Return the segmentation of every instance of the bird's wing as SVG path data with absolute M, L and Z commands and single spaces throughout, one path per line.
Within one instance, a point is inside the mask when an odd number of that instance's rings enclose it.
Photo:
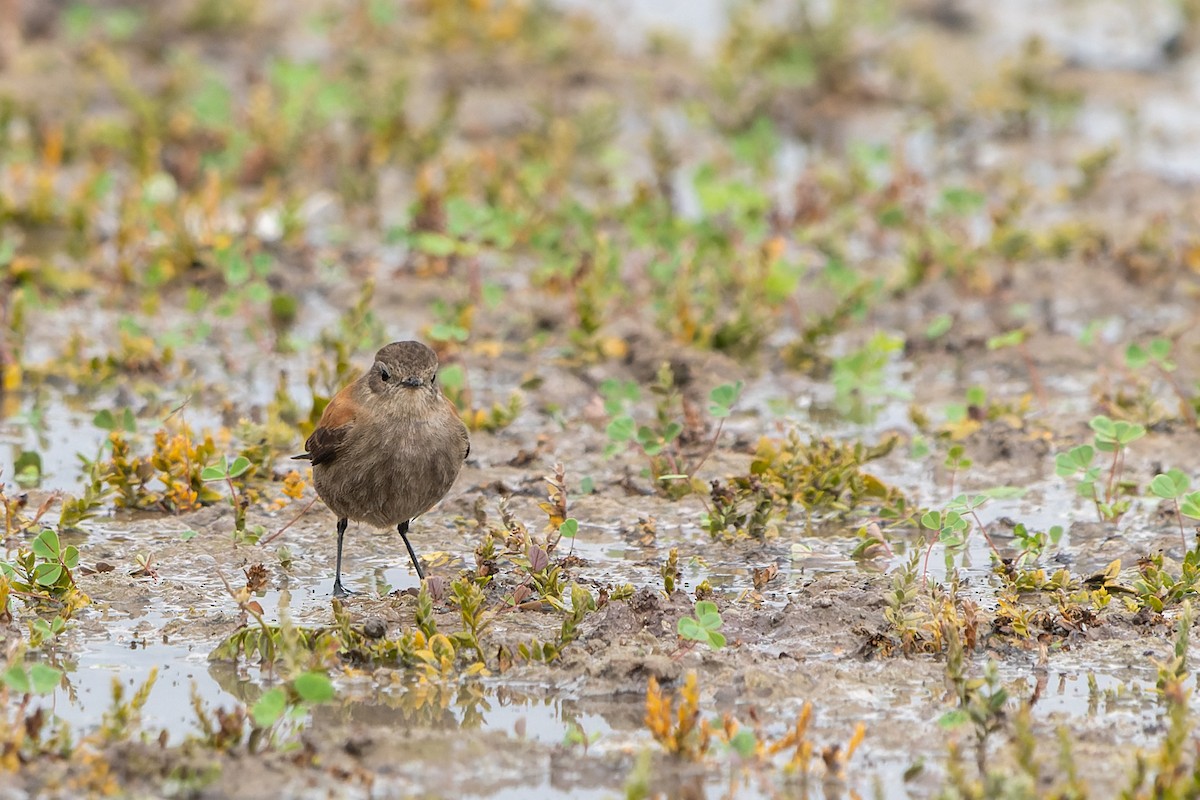
M 471 447 L 469 435 L 466 426 L 462 421 L 458 411 L 454 404 L 450 399 L 443 396 L 443 399 L 449 407 L 458 421 L 458 431 L 462 453 L 462 460 L 466 460 L 470 453 Z
M 326 407 L 317 426 L 305 442 L 305 454 L 294 457 L 310 460 L 314 466 L 333 462 L 337 457 L 348 434 L 354 426 L 356 411 L 355 405 L 345 393 L 338 393 Z

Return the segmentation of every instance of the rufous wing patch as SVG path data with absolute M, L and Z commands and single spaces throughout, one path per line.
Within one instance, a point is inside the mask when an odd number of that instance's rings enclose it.
M 335 460 L 346 437 L 353 425 L 357 408 L 344 390 L 336 396 L 325 409 L 317 427 L 306 441 L 305 448 L 314 466 L 331 462 Z

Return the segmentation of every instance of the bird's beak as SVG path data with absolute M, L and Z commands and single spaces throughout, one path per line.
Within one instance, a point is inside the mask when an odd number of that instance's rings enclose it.
M 412 388 L 420 387 L 424 382 L 418 377 L 409 377 L 400 381 L 400 385 Z

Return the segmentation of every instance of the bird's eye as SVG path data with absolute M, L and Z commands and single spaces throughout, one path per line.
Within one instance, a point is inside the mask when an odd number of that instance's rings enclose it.
M 387 368 L 381 365 L 379 369 L 380 376 L 382 381 L 387 382 L 390 380 L 391 375 Z

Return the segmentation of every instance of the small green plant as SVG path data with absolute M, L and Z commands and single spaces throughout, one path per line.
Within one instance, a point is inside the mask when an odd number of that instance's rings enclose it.
M 38 487 L 41 483 L 43 476 L 43 464 L 41 455 L 37 451 L 29 450 L 22 450 L 15 458 L 13 464 L 13 479 L 16 484 L 23 489 L 30 489 Z
M 46 528 L 32 542 L 29 550 L 20 549 L 11 562 L 0 561 L 0 577 L 8 581 L 13 589 L 22 594 L 26 600 L 50 605 L 56 608 L 65 619 L 70 619 L 76 611 L 89 604 L 90 600 L 76 585 L 72 571 L 79 565 L 79 550 L 73 545 L 63 546 L 57 533 L 52 529 Z
M 340 316 L 336 324 L 322 330 L 318 338 L 322 349 L 331 353 L 332 358 L 323 360 L 307 376 L 313 399 L 308 418 L 300 424 L 301 433 L 307 437 L 315 427 L 325 407 L 337 391 L 354 377 L 354 354 L 371 348 L 381 341 L 386 341 L 384 327 L 372 308 L 375 286 L 374 279 L 364 281 L 352 307 Z
M 1145 345 L 1135 342 L 1127 346 L 1125 354 L 1125 363 L 1128 368 L 1135 371 L 1152 366 L 1168 383 L 1179 399 L 1180 412 L 1192 428 L 1197 425 L 1196 410 L 1196 400 L 1188 395 L 1175 375 L 1178 367 L 1172 356 L 1173 344 L 1171 340 L 1159 337 L 1151 340 Z
M 301 628 L 292 623 L 285 603 L 280 605 L 280 623 L 272 624 L 267 622 L 261 605 L 252 598 L 254 587 L 263 585 L 266 579 L 265 569 L 259 564 L 245 571 L 246 583 L 235 589 L 218 568 L 217 575 L 231 599 L 237 604 L 243 615 L 243 626 L 228 636 L 209 654 L 209 660 L 236 660 L 244 654 L 247 659 L 256 653 L 259 657 L 259 664 L 267 674 L 274 674 L 277 665 L 281 665 L 285 675 L 295 674 L 303 664 L 323 666 L 336 650 L 330 643 L 337 640 L 340 633 L 343 642 L 351 635 L 348 623 L 341 615 L 341 604 L 335 601 L 334 615 L 338 625 L 333 628 Z
M 0 774 L 17 772 L 27 769 L 29 764 L 47 758 L 51 759 L 68 758 L 74 756 L 74 747 L 68 726 L 54 713 L 52 704 L 39 703 L 36 699 L 52 696 L 62 683 L 63 671 L 42 662 L 25 663 L 23 648 L 9 649 L 8 657 L 0 666 Z
M 335 695 L 335 690 L 328 676 L 321 672 L 309 671 L 297 675 L 288 686 L 275 686 L 263 693 L 250 709 L 250 717 L 258 728 L 270 729 L 286 717 L 293 719 L 305 716 L 312 706 L 331 701 Z
M 683 442 L 685 438 L 701 440 L 704 428 L 696 411 L 676 387 L 674 374 L 670 366 L 664 363 L 651 390 L 657 399 L 654 423 L 639 424 L 626 408 L 638 395 L 634 383 L 609 382 L 602 389 L 606 410 L 623 412 L 613 417 L 606 428 L 608 443 L 605 453 L 610 457 L 622 449 L 634 448 L 647 458 L 650 475 L 659 491 L 675 499 L 697 491 L 704 485 L 694 477 L 716 447 L 726 418 L 730 415 L 742 391 L 742 382 L 718 385 L 710 392 L 708 409 L 710 417 L 719 420 L 714 432 L 700 452 L 691 455 Z
M 26 695 L 31 694 L 44 696 L 52 693 L 60 686 L 63 676 L 63 671 L 38 661 L 26 666 L 22 659 L 10 662 L 0 676 L 0 684 L 19 694 Z
M 743 536 L 761 540 L 773 535 L 781 519 L 787 514 L 790 506 L 771 485 L 758 475 L 751 474 L 745 477 L 732 478 L 725 482 L 714 480 L 711 487 L 708 509 L 702 517 L 701 524 L 714 540 L 719 538 L 731 541 Z
M 79 550 L 74 545 L 62 546 L 56 531 L 46 528 L 32 543 L 31 550 L 39 562 L 35 568 L 33 576 L 38 586 L 64 591 L 68 586 L 73 587 L 74 581 L 71 572 L 79 564 Z
M 1171 467 L 1167 472 L 1158 474 L 1151 480 L 1149 488 L 1154 495 L 1172 502 L 1179 527 L 1184 554 L 1189 551 L 1182 516 L 1188 516 L 1194 518 L 1200 517 L 1200 492 L 1186 494 L 1190 484 L 1190 478 L 1180 470 Z M 1181 508 L 1181 498 L 1184 504 Z
M 54 641 L 67 629 L 68 623 L 63 617 L 57 615 L 49 620 L 39 617 L 30 621 L 29 625 L 30 633 L 29 643 L 32 648 L 39 647 L 47 641 Z
M 1188 644 L 1194 617 L 1191 602 L 1185 602 L 1178 619 L 1173 657 L 1157 663 L 1156 691 L 1166 718 L 1166 727 L 1161 744 L 1156 752 L 1149 753 L 1139 752 L 1127 787 L 1121 796 L 1134 798 L 1153 797 L 1173 798 L 1195 796 L 1200 790 L 1200 778 L 1194 762 L 1195 752 L 1191 744 L 1194 734 L 1194 719 L 1190 712 L 1190 699 L 1192 692 L 1189 682 Z
M 131 408 L 126 407 L 118 414 L 108 409 L 102 409 L 93 416 L 93 424 L 100 429 L 111 432 L 119 430 L 129 434 L 136 433 L 137 427 L 136 418 Z
M 113 743 L 127 741 L 140 730 L 142 713 L 157 679 L 158 667 L 153 667 L 146 679 L 126 701 L 124 684 L 119 678 L 113 677 L 110 709 L 104 712 L 98 734 L 102 742 Z
M 175 514 L 193 510 L 220 499 L 220 494 L 207 485 L 201 474 L 215 454 L 216 446 L 211 435 L 207 433 L 197 441 L 188 426 L 180 423 L 173 434 L 162 428 L 154 434 L 153 451 L 147 455 L 135 455 L 129 440 L 122 432 L 114 431 L 109 434 L 110 458 L 99 466 L 104 482 L 114 490 L 114 504 L 119 508 L 159 510 Z
M 957 707 L 943 714 L 938 723 L 940 727 L 950 730 L 968 726 L 975 733 L 977 753 L 976 762 L 981 773 L 986 774 L 990 736 L 1003 729 L 1009 697 L 1006 689 L 1002 686 L 996 661 L 990 658 L 984 668 L 982 678 L 972 678 L 967 675 L 971 659 L 967 657 L 975 642 L 965 641 L 958 626 L 948 619 L 941 623 L 943 637 L 946 643 L 946 680 L 957 699 Z
M 884 398 L 905 398 L 905 393 L 887 380 L 885 372 L 895 353 L 899 352 L 904 346 L 903 338 L 879 332 L 858 350 L 834 359 L 831 380 L 836 392 L 836 407 L 839 412 L 852 422 L 866 422 L 874 417 Z
M 69 758 L 74 755 L 75 745 L 71 738 L 69 727 L 49 707 L 35 701 L 54 694 L 62 683 L 63 674 L 61 670 L 41 662 L 26 664 L 22 648 L 10 652 L 0 671 L 0 774 L 15 773 L 44 758 Z
M 87 477 L 81 496 L 64 498 L 61 505 L 58 528 L 62 531 L 78 530 L 82 524 L 98 516 L 103 508 L 104 504 L 113 492 L 112 486 L 105 486 L 101 465 L 98 460 L 87 464 Z
M 579 529 L 579 520 L 569 516 L 568 505 L 568 493 L 566 484 L 565 469 L 563 463 L 555 463 L 553 475 L 543 476 L 548 486 L 548 496 L 546 501 L 539 504 L 539 508 L 546 512 L 548 518 L 545 536 L 545 549 L 548 554 L 552 554 L 563 538 L 569 539 L 571 543 L 568 559 L 574 548 Z
M 605 411 L 609 416 L 615 418 L 624 414 L 628 406 L 640 400 L 641 393 L 637 382 L 630 380 L 622 380 L 615 378 L 607 378 L 600 383 L 598 390 L 602 399 Z M 615 448 L 611 451 L 616 452 Z
M 1137 600 L 1132 605 L 1134 610 L 1145 607 L 1160 614 L 1168 606 L 1179 604 L 1196 595 L 1200 586 L 1200 551 L 1194 549 L 1188 551 L 1181 563 L 1180 573 L 1176 576 L 1167 571 L 1161 551 L 1138 561 L 1138 578 L 1132 583 Z
M 942 465 L 950 471 L 949 494 L 953 496 L 956 476 L 959 472 L 968 470 L 972 466 L 973 461 L 965 456 L 965 446 L 959 443 L 952 445 L 948 448 L 946 457 Z
M 1011 135 L 1027 135 L 1037 120 L 1048 118 L 1052 120 L 1069 118 L 1079 104 L 1082 96 L 1080 90 L 1067 85 L 1061 75 L 1061 57 L 1044 39 L 1034 36 L 1027 39 L 1018 53 L 1004 60 L 992 76 L 976 92 L 974 104 L 976 113 L 995 115 Z
M 513 556 L 511 560 L 525 571 L 527 577 L 526 586 L 536 592 L 540 598 L 559 608 L 563 604 L 562 596 L 566 586 L 563 580 L 563 571 L 560 565 L 551 563 L 548 551 L 539 545 L 529 543 L 524 556 Z
M 427 337 L 435 342 L 444 343 L 463 344 L 467 342 L 470 336 L 470 327 L 475 311 L 474 307 L 468 303 L 449 304 L 444 301 L 438 300 L 433 303 L 431 309 L 437 321 L 426 330 Z
M 233 480 L 244 475 L 251 467 L 251 461 L 243 455 L 237 457 L 230 463 L 226 456 L 222 455 L 219 464 L 204 467 L 199 474 L 203 482 L 225 481 L 230 491 L 230 501 L 235 517 L 235 538 L 240 540 L 246 537 L 246 512 L 249 504 L 247 499 L 239 495 Z
M 1045 531 L 1031 530 L 1023 523 L 1018 523 L 1012 528 L 1013 540 L 1019 551 L 1016 561 L 1016 566 L 1030 566 L 1040 561 L 1048 546 L 1057 545 L 1064 533 L 1062 526 L 1056 525 Z
M 922 527 L 936 532 L 937 536 L 930 543 L 925 556 L 926 567 L 933 544 L 940 542 L 947 547 L 947 564 L 950 565 L 950 551 L 964 546 L 971 527 L 967 517 L 971 518 L 986 541 L 997 562 L 1002 562 L 1003 558 L 988 532 L 987 528 L 978 515 L 978 510 L 993 499 L 1011 498 L 1023 494 L 1022 490 L 1011 487 L 998 487 L 973 495 L 960 494 L 950 501 L 941 511 L 935 510 L 926 511 L 921 518 Z
M 569 586 L 570 608 L 562 600 L 549 602 L 554 608 L 564 614 L 558 635 L 553 641 L 541 641 L 534 639 L 518 644 L 514 653 L 505 646 L 500 647 L 500 657 L 501 671 L 505 670 L 514 656 L 528 662 L 551 663 L 560 658 L 565 648 L 579 636 L 579 626 L 588 614 L 596 610 L 597 606 L 596 600 L 588 590 L 575 582 Z
M 1100 414 L 1089 422 L 1095 435 L 1093 445 L 1080 445 L 1056 456 L 1056 473 L 1061 477 L 1076 478 L 1077 494 L 1093 501 L 1102 521 L 1117 522 L 1131 507 L 1130 495 L 1136 490 L 1136 485 L 1121 480 L 1120 476 L 1126 450 L 1130 444 L 1145 435 L 1147 429 L 1139 424 L 1114 420 Z M 1104 466 L 1092 464 L 1098 452 L 1113 454 L 1108 464 L 1107 476 L 1102 478 Z
M 571 607 L 561 623 L 558 642 L 560 649 L 564 647 L 578 637 L 580 624 L 588 614 L 596 610 L 597 606 L 596 600 L 588 590 L 576 583 L 572 583 L 570 587 Z
M 807 374 L 824 375 L 829 371 L 832 362 L 828 353 L 828 340 L 845 329 L 865 305 L 872 286 L 869 281 L 862 281 L 848 290 L 842 292 L 834 307 L 806 324 L 796 338 L 781 349 L 781 356 L 786 364 Z M 831 259 L 831 264 L 837 264 L 837 259 Z
M 948 559 L 950 551 L 960 549 L 965 545 L 970 528 L 970 521 L 957 509 L 948 508 L 942 511 L 936 510 L 928 510 L 921 517 L 921 526 L 926 529 L 932 531 L 936 534 L 929 544 L 926 550 L 923 568 L 923 574 L 928 575 L 928 560 L 933 548 L 934 544 L 941 543 L 946 547 Z
M 895 572 L 892 579 L 892 589 L 885 595 L 886 605 L 883 614 L 889 630 L 871 633 L 865 645 L 882 655 L 925 653 L 949 653 L 956 646 L 969 652 L 974 650 L 980 638 L 980 615 L 978 605 L 959 595 L 960 582 L 957 570 L 948 572 L 946 585 L 931 585 L 925 580 L 917 580 L 921 558 L 919 551 L 913 551 L 902 567 Z
M 882 614 L 890 629 L 899 639 L 898 644 L 890 637 L 879 636 L 873 637 L 872 646 L 884 656 L 891 655 L 898 648 L 901 652 L 910 653 L 918 651 L 921 638 L 921 630 L 928 617 L 916 604 L 921 586 L 918 576 L 919 551 L 914 550 L 906 561 L 892 574 L 892 588 L 885 594 L 886 606 Z
M 864 470 L 865 463 L 890 453 L 898 440 L 892 436 L 875 445 L 837 442 L 829 438 L 812 438 L 806 443 L 794 429 L 782 440 L 760 439 L 748 475 L 712 481 L 709 500 L 701 524 L 713 539 L 732 541 L 744 537 L 763 539 L 772 537 L 795 505 L 806 511 L 806 529 L 812 530 L 814 516 L 831 514 L 843 519 L 862 506 L 878 509 L 881 516 L 899 519 L 907 514 L 907 502 L 903 495 Z
M 724 647 L 726 643 L 726 636 L 719 631 L 723 624 L 722 618 L 715 603 L 705 600 L 695 602 L 695 616 L 682 616 L 677 623 L 677 632 L 680 637 L 686 640 L 706 643 L 712 650 L 718 650 Z
M 1200 520 L 1200 491 L 1187 493 L 1178 499 L 1178 514 L 1194 520 Z M 1186 536 L 1184 542 L 1185 552 L 1189 552 L 1186 547 Z
M 1025 395 L 1011 402 L 1002 402 L 989 398 L 986 389 L 980 386 L 973 386 L 966 391 L 965 402 L 948 404 L 944 409 L 946 422 L 938 428 L 938 434 L 953 441 L 961 440 L 980 430 L 985 422 L 1000 421 L 1015 429 L 1022 429 L 1030 409 L 1030 395 Z M 968 468 L 969 464 L 963 465 L 953 463 L 962 455 L 958 454 L 947 458 L 946 467 L 958 471 Z
M 493 432 L 501 430 L 512 424 L 520 414 L 524 407 L 524 401 L 521 393 L 514 390 L 506 402 L 497 401 L 489 408 L 477 408 L 473 406 L 473 393 L 470 387 L 466 371 L 461 364 L 452 363 L 446 365 L 439 371 L 438 380 L 446 397 L 455 405 L 469 429 Z
M 450 583 L 450 602 L 459 608 L 463 626 L 462 630 L 455 633 L 451 638 L 458 647 L 471 647 L 475 652 L 480 662 L 485 658 L 484 648 L 480 638 L 482 634 L 491 620 L 491 615 L 486 613 L 486 604 L 482 589 L 474 582 L 466 578 L 458 578 Z
M 590 745 L 599 740 L 603 734 L 599 731 L 595 731 L 589 734 L 579 722 L 573 720 L 567 722 L 567 727 L 561 744 L 568 749 L 579 747 L 586 756 Z

